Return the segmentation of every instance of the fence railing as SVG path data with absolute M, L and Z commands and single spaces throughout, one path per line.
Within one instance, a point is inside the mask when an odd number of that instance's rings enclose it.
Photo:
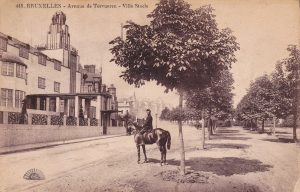
M 8 124 L 20 124 L 21 114 L 22 113 L 14 112 L 8 112 Z
M 40 125 L 49 125 L 70 126 L 96 126 L 100 125 L 99 119 L 93 118 L 80 118 L 71 116 L 67 116 L 48 114 L 50 115 L 42 114 L 29 114 L 24 115 L 19 112 L 9 112 L 3 111 L 0 114 L 1 118 L 0 116 L 1 121 L 0 124 L 19 124 Z

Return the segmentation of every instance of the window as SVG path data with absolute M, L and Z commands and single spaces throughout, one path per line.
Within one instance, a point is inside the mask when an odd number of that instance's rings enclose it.
M 54 82 L 54 92 L 58 92 L 59 94 L 60 90 L 60 83 L 58 82 Z
M 96 107 L 92 106 L 90 106 L 89 110 L 90 108 L 90 118 L 96 118 Z
M 16 65 L 16 76 L 20 78 L 26 79 L 26 71 L 25 66 L 17 64 Z
M 88 91 L 89 93 L 93 92 L 93 86 L 92 85 L 88 85 Z
M 38 88 L 45 89 L 46 85 L 45 84 L 45 78 L 38 77 Z
M 3 38 L 0 38 L 0 49 L 6 51 L 7 51 L 7 39 Z
M 1 91 L 1 106 L 8 107 L 13 107 L 13 90 L 11 89 L 6 89 L 2 88 Z
M 46 108 L 46 98 L 44 97 L 40 97 L 40 110 L 44 110 L 45 112 Z
M 23 101 L 25 97 L 25 93 L 24 91 L 16 90 L 15 91 L 15 107 L 17 108 L 21 108 L 22 106 L 22 101 Z
M 49 105 L 49 111 L 54 111 L 55 113 L 56 109 L 56 99 L 54 98 L 50 98 L 49 101 L 50 102 Z
M 46 56 L 42 54 L 39 54 L 38 57 L 38 63 L 44 65 L 46 65 Z
M 54 60 L 54 69 L 60 71 L 61 71 L 61 62 Z
M 2 75 L 9 76 L 14 76 L 14 63 L 6 62 L 2 62 L 1 71 Z
M 19 56 L 24 58 L 27 59 L 29 58 L 29 49 L 23 46 L 20 46 L 19 49 Z
M 75 54 L 71 54 L 70 57 L 71 65 L 75 64 L 76 66 L 77 62 L 77 55 Z

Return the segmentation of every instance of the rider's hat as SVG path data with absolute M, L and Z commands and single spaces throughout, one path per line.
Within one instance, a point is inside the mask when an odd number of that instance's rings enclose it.
M 151 110 L 149 109 L 147 109 L 145 110 L 151 112 Z

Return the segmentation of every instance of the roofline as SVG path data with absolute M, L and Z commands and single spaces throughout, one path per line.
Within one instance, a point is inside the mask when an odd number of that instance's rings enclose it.
M 29 94 L 25 96 L 37 96 L 52 97 L 59 97 L 68 96 L 66 97 L 75 96 L 103 96 L 111 98 L 112 96 L 110 94 L 106 93 L 53 93 L 49 94 Z

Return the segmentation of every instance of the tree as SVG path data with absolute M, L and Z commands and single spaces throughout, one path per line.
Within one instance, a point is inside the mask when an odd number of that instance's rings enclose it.
M 237 111 L 240 113 L 240 117 L 251 121 L 251 129 L 252 127 L 253 120 L 254 118 L 256 122 L 259 118 L 262 122 L 262 132 L 264 132 L 264 122 L 266 119 L 274 116 L 273 112 L 274 106 L 274 87 L 271 80 L 269 76 L 265 74 L 265 75 L 256 78 L 254 82 L 251 82 L 250 87 L 246 94 L 237 107 Z
M 233 108 L 233 92 L 232 94 L 233 86 L 234 81 L 231 73 L 227 70 L 223 70 L 219 79 L 212 80 L 210 87 L 206 89 L 197 89 L 189 90 L 186 95 L 186 105 L 190 108 L 195 109 L 199 113 L 206 113 L 209 121 L 213 115 L 216 116 L 220 115 L 223 113 L 230 113 Z M 210 124 L 208 130 L 209 135 L 213 134 Z M 204 118 L 204 114 L 201 118 Z M 202 144 L 204 146 L 204 140 Z M 201 133 L 204 134 L 206 133 Z
M 264 132 L 264 122 L 266 119 L 274 116 L 273 112 L 274 104 L 274 94 L 273 85 L 271 80 L 269 76 L 265 74 L 265 75 L 262 76 L 257 78 L 254 83 L 251 84 L 249 94 L 250 94 L 252 99 L 253 99 L 253 104 L 255 109 L 256 115 L 256 117 L 262 120 L 262 130 L 260 131 Z
M 235 115 L 237 119 L 237 120 L 245 122 L 244 123 L 244 127 L 247 127 L 249 124 L 249 120 L 251 125 L 250 126 L 252 130 L 252 124 L 253 108 L 252 103 L 250 98 L 250 94 L 246 93 L 248 94 L 244 95 L 240 102 L 239 102 L 235 111 Z
M 287 49 L 289 53 L 289 57 L 282 60 L 281 62 L 285 67 L 286 71 L 286 78 L 288 83 L 287 88 L 288 86 L 288 97 L 290 100 L 292 105 L 291 108 L 291 113 L 293 116 L 293 138 L 296 143 L 297 139 L 297 135 L 296 132 L 297 126 L 297 122 L 299 113 L 300 101 L 299 103 L 300 97 L 300 50 L 295 46 L 297 45 L 290 45 Z
M 160 117 L 160 119 L 165 120 L 170 120 L 170 109 L 167 107 L 165 107 L 162 111 Z
M 296 132 L 300 101 L 299 95 L 300 85 L 299 75 L 300 65 L 300 50 L 294 45 L 290 45 L 287 49 L 289 53 L 288 57 L 280 61 L 276 64 L 275 71 L 269 76 L 265 75 L 256 79 L 254 83 L 251 83 L 250 87 L 247 93 L 240 102 L 237 107 L 236 111 L 238 118 L 246 120 L 256 118 L 262 118 L 263 121 L 266 118 L 272 117 L 281 118 L 285 118 L 289 115 L 293 115 L 293 138 L 296 142 L 297 138 Z M 263 123 L 262 126 L 263 129 Z
M 283 66 L 283 63 L 279 62 L 278 62 L 275 67 L 275 71 L 271 74 L 271 79 L 273 86 L 273 92 L 272 111 L 273 115 L 274 113 L 273 126 L 273 134 L 275 134 L 276 122 L 276 118 L 286 118 L 291 112 L 292 105 L 291 100 L 290 98 L 289 100 L 288 82 L 286 78 L 285 79 L 285 74 Z
M 123 68 L 121 76 L 125 81 L 138 87 L 145 84 L 145 81 L 156 81 L 158 85 L 164 86 L 167 91 L 175 89 L 179 94 L 179 108 L 182 108 L 183 102 L 183 95 L 186 90 L 197 88 L 205 88 L 213 79 L 218 78 L 221 71 L 229 68 L 236 59 L 234 53 L 239 47 L 235 37 L 231 33 L 230 29 L 219 30 L 211 6 L 203 6 L 195 10 L 191 9 L 189 4 L 181 0 L 161 0 L 153 11 L 147 16 L 151 20 L 149 25 L 140 25 L 133 22 L 128 22 L 124 27 L 126 31 L 126 39 L 124 40 L 120 37 L 116 38 L 109 43 L 112 44 L 111 52 L 113 56 L 112 61 Z M 181 157 L 180 170 L 181 174 L 185 174 L 185 155 L 182 131 L 182 121 L 178 120 L 180 144 L 181 144 Z

